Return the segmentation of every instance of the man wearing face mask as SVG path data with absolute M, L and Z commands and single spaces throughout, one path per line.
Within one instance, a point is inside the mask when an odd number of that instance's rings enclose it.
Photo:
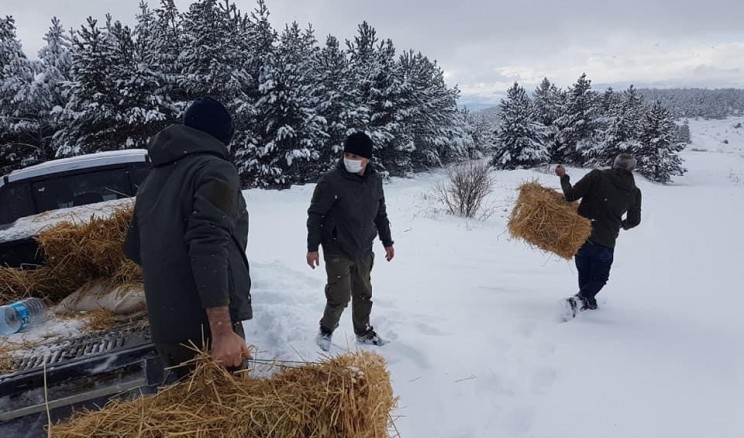
M 370 274 L 374 264 L 373 242 L 378 233 L 384 247 L 386 261 L 391 261 L 395 255 L 383 190 L 382 178 L 370 162 L 373 149 L 373 142 L 364 132 L 357 132 L 348 136 L 344 144 L 343 156 L 334 168 L 321 177 L 315 189 L 308 212 L 307 264 L 313 269 L 320 264 L 319 246 L 322 246 L 327 276 L 325 311 L 321 320 L 317 343 L 325 352 L 330 350 L 332 333 L 337 328 L 341 315 L 351 298 L 353 327 L 358 343 L 381 346 L 386 342 L 378 335 L 370 324 L 372 288 Z
M 157 133 L 148 143 L 148 151 L 154 167 L 138 190 L 134 214 L 125 243 L 125 254 L 143 267 L 144 285 L 152 338 L 166 366 L 175 368 L 172 372 L 178 377 L 186 376 L 194 364 L 178 367 L 193 358 L 196 353 L 188 345 L 201 347 L 203 339 L 210 343 L 213 358 L 227 367 L 238 367 L 249 354 L 241 322 L 252 317 L 249 268 L 245 253 L 248 233 L 248 217 L 236 168 L 229 160 L 228 146 L 234 134 L 232 117 L 220 102 L 208 97 L 195 100 L 185 112 L 183 125 L 172 125 Z

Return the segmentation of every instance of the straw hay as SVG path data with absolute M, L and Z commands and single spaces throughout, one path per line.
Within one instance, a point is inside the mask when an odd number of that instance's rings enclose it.
M 86 320 L 85 325 L 86 329 L 91 332 L 106 330 L 114 326 L 117 321 L 116 316 L 112 311 L 104 309 L 98 309 L 92 311 L 86 312 L 85 319 Z
M 188 380 L 166 388 L 154 396 L 145 396 L 132 401 L 112 401 L 99 411 L 75 414 L 68 422 L 51 426 L 51 436 L 58 438 L 99 436 L 116 437 L 164 437 L 168 436 L 258 438 L 381 438 L 389 436 L 393 426 L 390 414 L 397 401 L 393 394 L 389 376 L 384 360 L 379 354 L 368 352 L 357 352 L 331 358 L 319 363 L 308 363 L 301 366 L 281 369 L 270 378 L 236 377 L 210 360 L 203 353 L 197 360 L 196 369 Z
M 571 259 L 590 236 L 592 228 L 591 221 L 579 215 L 577 211 L 579 204 L 567 202 L 562 194 L 554 190 L 544 187 L 534 181 L 525 183 L 518 188 L 519 195 L 508 222 L 508 230 L 513 237 L 522 239 L 529 244 L 545 251 L 552 252 L 566 259 Z
M 5 343 L 0 343 L 0 374 L 11 372 L 15 370 L 15 361 L 14 354 L 17 350 L 14 345 L 7 342 L 3 342 Z
M 39 233 L 36 239 L 44 255 L 45 265 L 33 270 L 25 270 L 9 268 L 0 268 L 0 297 L 5 301 L 12 301 L 29 295 L 43 297 L 53 302 L 57 302 L 91 281 L 106 280 L 112 287 L 141 284 L 142 276 L 140 268 L 125 257 L 122 246 L 134 211 L 130 208 L 117 208 L 110 217 L 100 218 L 93 215 L 88 221 L 77 223 L 68 221 L 59 223 Z

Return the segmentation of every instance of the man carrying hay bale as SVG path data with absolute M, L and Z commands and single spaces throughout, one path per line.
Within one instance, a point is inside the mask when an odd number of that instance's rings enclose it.
M 578 213 L 592 221 L 592 231 L 590 237 L 575 256 L 579 282 L 579 293 L 567 300 L 570 316 L 575 316 L 577 311 L 597 308 L 596 296 L 607 282 L 614 256 L 614 247 L 620 228 L 628 230 L 638 225 L 641 220 L 641 191 L 636 187 L 632 173 L 637 162 L 630 154 L 621 154 L 616 157 L 612 169 L 602 170 L 593 170 L 572 186 L 564 168 L 560 165 L 556 167 L 555 172 L 560 178 L 561 186 L 567 201 L 571 202 L 581 199 Z M 627 213 L 626 219 L 621 218 Z
M 320 264 L 318 248 L 322 243 L 328 281 L 325 289 L 327 300 L 317 339 L 318 344 L 325 352 L 330 350 L 332 332 L 336 329 L 340 318 L 351 297 L 353 326 L 358 342 L 363 344 L 382 345 L 386 342 L 378 336 L 369 322 L 372 305 L 372 290 L 370 275 L 374 260 L 372 249 L 374 239 L 378 233 L 385 249 L 387 262 L 394 258 L 394 250 L 383 190 L 382 178 L 370 163 L 373 150 L 372 140 L 362 131 L 349 135 L 345 141 L 343 156 L 334 168 L 321 177 L 315 189 L 308 212 L 307 264 L 313 269 Z
M 237 170 L 229 160 L 228 146 L 234 133 L 232 117 L 221 103 L 210 97 L 195 100 L 186 111 L 183 125 L 173 125 L 161 131 L 151 139 L 148 148 L 154 168 L 138 190 L 134 214 L 125 244 L 126 255 L 142 266 L 150 327 L 153 340 L 166 366 L 177 366 L 193 358 L 197 352 L 188 346 L 201 347 L 204 341 L 211 341 L 211 352 L 214 359 L 229 367 L 239 366 L 248 354 L 241 321 L 252 318 L 249 267 L 245 253 L 248 230 L 248 216 L 241 192 Z M 175 372 L 180 378 L 189 372 L 188 367 L 180 367 Z

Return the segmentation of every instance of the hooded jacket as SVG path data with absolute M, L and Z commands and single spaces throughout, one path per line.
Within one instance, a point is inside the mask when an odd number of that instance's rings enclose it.
M 249 265 L 245 254 L 248 230 L 248 213 L 241 193 L 237 170 L 229 161 L 226 146 L 207 133 L 181 125 L 173 125 L 161 131 L 150 140 L 148 151 L 154 167 L 138 190 L 134 214 L 125 244 L 125 254 L 143 267 L 144 283 L 152 338 L 157 343 L 181 343 L 191 340 L 200 346 L 209 329 L 205 308 L 228 306 L 233 323 L 252 318 Z
M 595 244 L 613 248 L 619 233 L 620 228 L 627 230 L 640 224 L 641 218 L 641 191 L 636 186 L 632 173 L 621 169 L 609 169 L 605 170 L 593 170 L 572 186 L 568 174 L 561 177 L 561 186 L 567 201 L 571 202 L 581 199 L 578 211 L 580 215 L 592 220 L 592 231 L 589 241 Z M 627 218 L 622 218 L 627 212 Z
M 315 189 L 308 212 L 307 226 L 308 232 L 307 247 L 310 252 L 318 251 L 319 244 L 323 245 L 324 257 L 333 256 L 342 256 L 353 261 L 358 260 L 372 251 L 373 242 L 378 233 L 384 246 L 388 247 L 393 245 L 383 190 L 382 177 L 377 173 L 372 164 L 368 164 L 364 175 L 353 174 L 347 171 L 341 159 L 336 166 L 321 177 Z

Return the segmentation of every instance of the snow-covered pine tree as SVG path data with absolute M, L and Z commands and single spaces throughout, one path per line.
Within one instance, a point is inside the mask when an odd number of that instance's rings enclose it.
M 114 37 L 110 32 L 111 26 L 109 17 L 106 28 L 100 29 L 95 19 L 89 17 L 86 24 L 73 35 L 72 80 L 69 87 L 69 100 L 61 115 L 61 122 L 64 128 L 55 134 L 53 140 L 58 156 L 67 156 L 97 151 L 100 147 L 111 147 L 114 143 L 115 132 L 117 127 L 116 106 L 117 98 L 112 94 L 116 87 L 111 72 L 118 61 Z
M 347 41 L 353 80 L 357 84 L 361 100 L 359 104 L 370 115 L 364 130 L 372 139 L 375 145 L 375 163 L 392 175 L 402 175 L 412 170 L 411 154 L 415 148 L 412 135 L 404 130 L 401 122 L 402 114 L 398 111 L 402 89 L 402 76 L 395 55 L 395 49 L 391 40 L 379 41 L 375 30 L 366 21 L 358 26 L 358 32 L 353 41 Z
M 557 146 L 552 161 L 582 166 L 584 162 L 582 150 L 591 148 L 596 140 L 596 93 L 591 90 L 591 81 L 586 78 L 586 74 L 582 74 L 574 85 L 569 88 L 566 94 L 566 105 L 564 114 L 554 121 L 559 130 L 557 137 Z
M 240 38 L 239 26 L 242 19 L 234 4 L 227 0 L 221 3 L 216 0 L 199 0 L 189 6 L 189 11 L 183 14 L 183 46 L 179 60 L 182 70 L 181 84 L 189 99 L 206 96 L 210 96 L 220 101 L 231 109 L 234 101 L 250 83 L 250 77 L 244 67 L 244 55 Z
M 549 154 L 544 142 L 541 125 L 534 118 L 531 103 L 523 87 L 516 83 L 507 91 L 507 98 L 501 101 L 499 115 L 501 122 L 496 137 L 496 146 L 492 162 L 495 167 L 502 169 L 529 168 L 549 161 Z
M 604 167 L 610 165 L 622 146 L 630 137 L 630 127 L 626 118 L 622 95 L 615 92 L 612 88 L 608 88 L 602 95 L 598 96 L 595 122 L 597 133 L 596 141 L 581 151 L 582 160 L 586 167 Z
M 237 43 L 243 56 L 242 69 L 246 72 L 248 83 L 243 89 L 243 93 L 236 101 L 234 112 L 236 131 L 232 144 L 232 151 L 243 184 L 247 186 L 259 186 L 279 176 L 279 168 L 273 168 L 259 161 L 259 156 L 267 141 L 266 127 L 268 123 L 268 116 L 259 112 L 257 104 L 271 83 L 261 83 L 262 71 L 265 75 L 271 67 L 270 59 L 275 59 L 275 53 L 278 37 L 269 20 L 270 13 L 264 0 L 258 0 L 256 8 L 249 15 L 242 18 L 237 29 L 238 39 Z M 266 179 L 259 175 L 267 175 Z
M 159 86 L 156 74 L 150 70 L 137 51 L 131 29 L 107 15 L 106 26 L 102 29 L 98 28 L 96 20 L 89 18 L 87 26 L 83 26 L 76 36 L 72 70 L 74 79 L 70 88 L 70 99 L 63 113 L 65 128 L 55 134 L 54 140 L 58 146 L 58 156 L 140 147 L 145 147 L 149 137 L 163 127 L 167 121 L 159 97 L 155 93 Z
M 5 173 L 11 170 L 34 162 L 39 159 L 39 145 L 43 143 L 43 134 L 40 130 L 39 121 L 31 97 L 32 83 L 35 75 L 40 69 L 39 63 L 31 61 L 27 58 L 16 35 L 15 21 L 12 17 L 0 18 L 0 172 Z
M 466 123 L 466 133 L 473 139 L 473 149 L 468 152 L 468 159 L 480 159 L 485 156 L 493 156 L 496 139 L 496 135 L 497 127 L 493 120 L 484 111 L 472 112 L 463 108 L 463 113 Z
M 338 39 L 329 35 L 324 46 L 317 54 L 316 71 L 317 80 L 316 93 L 319 100 L 318 105 L 318 113 L 325 121 L 327 138 L 318 151 L 321 171 L 330 168 L 338 160 L 346 136 L 356 130 L 364 130 L 364 125 L 369 116 L 367 108 L 357 105 L 361 100 L 357 86 L 353 81 L 348 60 L 345 53 L 340 47 Z
M 600 115 L 598 122 L 598 139 L 594 145 L 582 151 L 584 157 L 585 165 L 591 167 L 597 167 L 610 166 L 617 155 L 623 153 L 632 153 L 639 148 L 642 124 L 646 109 L 642 96 L 638 94 L 632 85 L 621 94 L 610 90 L 604 94 L 601 100 Z
M 155 93 L 163 98 L 163 105 L 167 107 L 166 114 L 168 120 L 172 122 L 180 121 L 188 103 L 188 97 L 186 91 L 180 85 L 183 81 L 183 71 L 179 56 L 185 45 L 182 24 L 182 16 L 173 0 L 161 0 L 160 7 L 154 11 L 155 15 L 154 21 L 147 19 L 142 26 L 143 39 L 138 36 L 137 40 L 144 60 L 158 77 L 159 88 Z M 144 35 L 150 35 L 150 43 L 144 39 Z M 153 26 L 148 31 L 147 26 Z
M 686 172 L 679 154 L 685 147 L 684 143 L 680 143 L 677 138 L 676 126 L 670 113 L 658 100 L 650 109 L 644 120 L 640 144 L 634 155 L 638 162 L 637 171 L 648 178 L 658 182 L 666 183 L 671 181 L 672 177 L 676 175 L 682 175 Z
M 267 57 L 259 78 L 261 96 L 256 104 L 257 111 L 263 118 L 260 131 L 264 136 L 264 142 L 256 148 L 255 164 L 250 173 L 253 177 L 252 185 L 264 186 L 274 188 L 287 188 L 294 183 L 301 183 L 317 179 L 319 168 L 317 161 L 319 157 L 318 151 L 324 140 L 324 121 L 317 113 L 318 102 L 313 89 L 317 81 L 313 73 L 318 70 L 313 65 L 316 59 L 317 43 L 310 28 L 304 34 L 296 22 L 287 26 L 281 35 L 275 54 L 271 54 Z
M 44 38 L 46 45 L 39 51 L 40 71 L 33 80 L 30 96 L 38 118 L 40 137 L 40 159 L 44 161 L 52 159 L 57 155 L 52 142 L 52 136 L 64 126 L 60 122 L 60 117 L 68 102 L 68 94 L 65 88 L 71 79 L 72 71 L 72 40 L 70 36 L 63 28 L 58 18 L 54 17 L 50 27 Z
M 459 93 L 458 88 L 449 89 L 445 84 L 443 71 L 433 62 L 419 52 L 407 51 L 400 56 L 399 61 L 403 81 L 398 102 L 398 111 L 402 128 L 413 138 L 415 148 L 412 152 L 411 158 L 414 169 L 419 171 L 449 163 L 467 157 L 469 151 L 474 148 L 472 139 L 465 131 L 464 114 L 459 111 L 456 104 Z
M 143 88 L 149 95 L 145 97 L 144 107 L 155 117 L 145 120 L 147 134 L 151 135 L 166 126 L 179 121 L 187 103 L 185 94 L 178 84 L 181 76 L 178 61 L 181 46 L 180 17 L 173 0 L 161 0 L 161 8 L 154 10 L 150 10 L 146 2 L 142 0 L 140 4 L 140 12 L 137 16 L 137 23 L 133 32 L 135 69 L 130 80 L 132 88 Z
M 150 49 L 148 45 L 151 37 L 146 30 L 143 35 L 138 35 L 129 28 L 116 21 L 110 31 L 115 39 L 116 57 L 121 63 L 112 70 L 115 88 L 112 93 L 117 99 L 117 121 L 116 144 L 98 150 L 126 148 L 145 148 L 150 137 L 173 121 L 169 103 L 169 96 L 158 93 L 162 88 L 159 79 L 161 75 L 153 69 L 149 62 Z M 154 17 L 146 4 L 142 3 L 138 22 L 147 22 Z
M 534 90 L 532 101 L 534 113 L 534 119 L 543 126 L 543 135 L 545 144 L 550 154 L 552 161 L 559 161 L 557 149 L 558 148 L 557 137 L 559 129 L 555 122 L 563 114 L 565 107 L 565 94 L 545 77 L 538 87 Z

